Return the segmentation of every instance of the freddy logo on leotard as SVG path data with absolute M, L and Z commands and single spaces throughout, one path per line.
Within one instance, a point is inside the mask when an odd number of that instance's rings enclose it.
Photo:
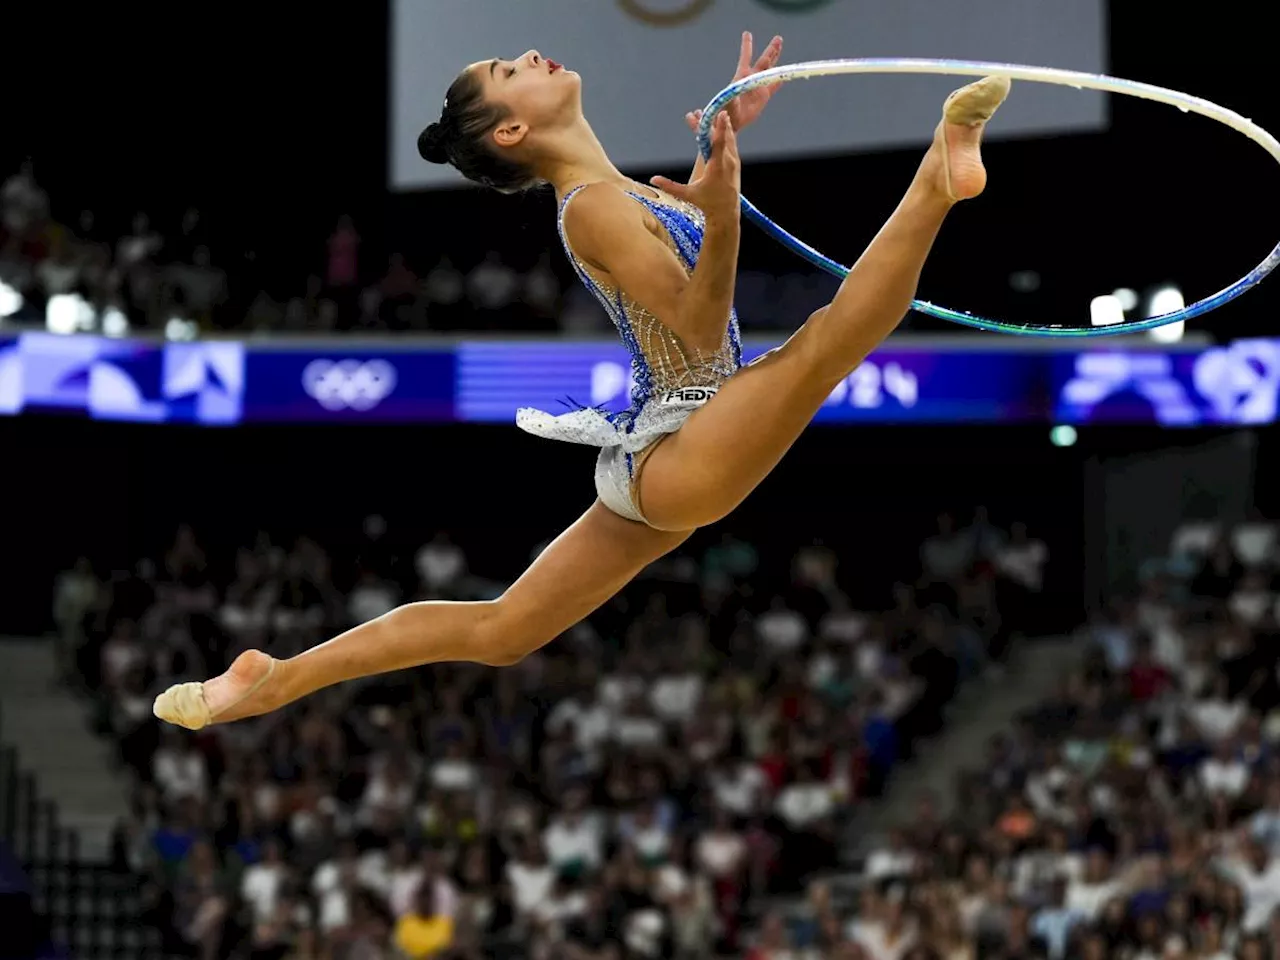
M 670 391 L 664 396 L 663 401 L 667 403 L 684 403 L 705 402 L 717 393 L 717 388 L 711 387 L 687 387 Z

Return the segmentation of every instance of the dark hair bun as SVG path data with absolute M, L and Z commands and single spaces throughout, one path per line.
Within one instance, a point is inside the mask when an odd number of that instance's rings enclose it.
M 449 158 L 447 150 L 447 136 L 443 125 L 439 123 L 432 123 L 421 132 L 418 139 L 418 150 L 423 159 L 429 162 L 437 164 L 445 164 L 449 162 Z

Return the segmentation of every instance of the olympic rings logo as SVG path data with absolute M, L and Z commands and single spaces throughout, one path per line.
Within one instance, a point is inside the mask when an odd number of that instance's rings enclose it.
M 307 394 L 327 410 L 336 411 L 347 409 L 358 411 L 371 410 L 394 391 L 397 381 L 397 372 L 391 364 L 383 360 L 364 361 L 349 359 L 336 362 L 320 359 L 308 364 L 302 373 L 302 385 Z
M 622 10 L 634 19 L 653 26 L 670 27 L 686 24 L 696 19 L 713 5 L 714 0 L 616 0 Z M 833 0 L 755 0 L 758 4 L 773 11 L 785 13 L 800 13 L 812 11 L 829 4 Z

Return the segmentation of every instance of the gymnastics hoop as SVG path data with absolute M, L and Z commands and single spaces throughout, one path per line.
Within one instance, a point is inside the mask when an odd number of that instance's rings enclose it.
M 1215 120 L 1255 141 L 1280 164 L 1280 141 L 1245 117 L 1202 98 L 1153 85 L 1101 75 L 1054 68 L 960 60 L 885 58 L 877 59 L 843 59 L 807 62 L 768 69 L 727 86 L 706 105 L 696 135 L 702 157 L 711 157 L 711 126 L 716 116 L 735 98 L 756 87 L 799 79 L 846 74 L 932 74 L 970 76 L 1000 75 L 1011 79 L 1097 90 L 1161 102 Z M 910 308 L 927 315 L 977 329 L 1021 335 L 1053 337 L 1094 337 L 1136 333 L 1200 316 L 1230 302 L 1258 284 L 1280 264 L 1280 243 L 1252 271 L 1222 290 L 1181 309 L 1142 320 L 1097 327 L 1067 327 L 1055 324 L 1017 324 L 983 317 L 914 299 Z M 842 280 L 850 270 L 786 231 L 743 196 L 740 203 L 746 216 L 777 241 L 812 264 Z

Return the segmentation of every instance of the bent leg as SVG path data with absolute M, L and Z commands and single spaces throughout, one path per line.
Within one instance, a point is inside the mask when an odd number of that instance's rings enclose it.
M 983 124 L 1007 94 L 1008 81 L 988 79 L 958 90 L 949 101 L 933 143 L 901 203 L 853 267 L 831 304 L 817 312 L 783 345 L 736 374 L 676 432 L 655 448 L 640 477 L 640 502 L 648 522 L 663 528 L 698 527 L 714 522 L 735 508 L 777 464 L 841 379 L 848 375 L 903 319 L 915 294 L 922 267 L 948 211 L 959 199 L 978 195 L 987 181 L 979 150 Z
M 643 568 L 681 544 L 693 531 L 662 531 L 622 518 L 598 502 L 551 543 L 498 600 L 479 602 L 428 601 L 407 604 L 290 659 L 279 662 L 256 650 L 243 653 L 226 673 L 203 684 L 182 684 L 167 691 L 156 700 L 155 713 L 162 719 L 193 729 L 270 712 L 320 689 L 348 680 L 436 662 L 467 661 L 507 666 L 554 639 L 612 597 Z

